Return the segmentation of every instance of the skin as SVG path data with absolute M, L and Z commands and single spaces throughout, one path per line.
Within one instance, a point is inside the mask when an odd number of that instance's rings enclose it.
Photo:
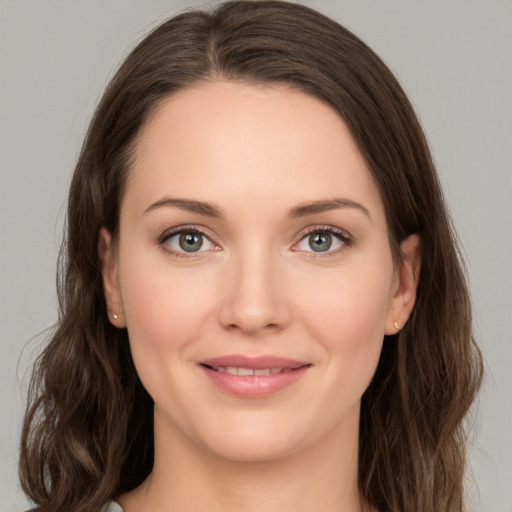
M 395 266 L 391 253 L 383 204 L 365 163 L 344 122 L 333 109 L 312 96 L 280 86 L 259 86 L 218 80 L 184 90 L 167 98 L 141 131 L 121 207 L 119 237 L 114 242 L 106 229 L 101 231 L 99 245 L 109 317 L 118 328 L 127 327 L 135 365 L 143 383 L 155 401 L 155 465 L 152 475 L 142 486 L 118 499 L 126 512 L 207 510 L 280 511 L 362 511 L 357 486 L 358 427 L 361 397 L 374 374 L 385 334 L 394 334 L 406 322 L 414 304 L 420 258 L 419 238 L 414 235 L 402 242 L 403 261 Z M 198 361 L 227 354 L 276 355 L 306 362 L 312 365 L 299 381 L 272 396 L 260 399 L 244 399 L 227 395 L 210 382 L 198 365 Z M 179 235 L 165 239 L 165 232 L 178 226 L 199 228 L 207 234 L 200 251 L 188 254 L 179 246 Z M 223 219 L 158 203 L 170 196 L 214 203 Z M 336 198 L 352 201 L 346 206 L 291 219 L 287 212 L 298 205 Z M 315 251 L 307 229 L 340 229 L 348 241 L 332 236 L 328 250 Z

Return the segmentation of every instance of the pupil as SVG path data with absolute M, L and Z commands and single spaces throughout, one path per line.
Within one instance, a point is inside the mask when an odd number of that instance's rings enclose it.
M 202 241 L 201 236 L 196 234 L 190 233 L 185 234 L 181 234 L 179 238 L 180 247 L 185 251 L 190 252 L 194 252 L 200 249 L 202 245 Z
M 311 246 L 315 252 L 322 252 L 326 251 L 330 248 L 332 240 L 331 234 L 323 233 L 317 233 L 310 236 Z

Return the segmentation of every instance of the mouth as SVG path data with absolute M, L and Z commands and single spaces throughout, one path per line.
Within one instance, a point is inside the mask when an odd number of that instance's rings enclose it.
M 266 356 L 250 357 L 239 355 L 231 355 L 205 360 L 198 364 L 214 386 L 224 392 L 239 398 L 264 398 L 276 394 L 300 380 L 313 365 L 311 363 L 273 356 Z
M 221 367 L 223 366 L 218 367 L 202 364 L 202 365 L 211 370 L 222 373 L 227 373 L 231 375 L 247 376 L 258 375 L 273 375 L 281 373 L 285 373 L 293 371 L 298 368 L 256 368 L 234 367 Z

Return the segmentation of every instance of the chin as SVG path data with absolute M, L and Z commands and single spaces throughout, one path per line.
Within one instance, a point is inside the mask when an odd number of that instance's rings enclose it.
M 218 457 L 227 461 L 237 462 L 258 463 L 272 462 L 283 458 L 290 454 L 297 448 L 296 444 L 287 440 L 272 439 L 249 437 L 241 438 L 237 436 L 233 439 L 226 439 L 218 443 L 211 443 L 210 450 Z
M 278 460 L 292 453 L 303 445 L 307 444 L 307 439 L 295 428 L 290 428 L 294 422 L 273 422 L 267 418 L 256 418 L 252 415 L 246 421 L 214 426 L 210 424 L 207 431 L 199 432 L 199 442 L 211 452 L 223 459 L 241 462 L 266 462 Z

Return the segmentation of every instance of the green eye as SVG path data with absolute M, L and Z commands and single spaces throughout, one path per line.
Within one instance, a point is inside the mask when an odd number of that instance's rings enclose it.
M 314 228 L 309 230 L 297 245 L 297 250 L 312 253 L 321 253 L 334 254 L 344 247 L 350 245 L 351 241 L 351 238 L 349 234 L 341 230 L 336 229 L 332 227 L 323 227 L 319 228 Z
M 318 252 L 324 252 L 330 249 L 332 244 L 332 237 L 329 233 L 321 232 L 312 234 L 308 238 L 309 245 L 313 251 Z
M 187 252 L 194 252 L 199 251 L 203 244 L 202 235 L 195 233 L 183 233 L 179 235 L 179 247 Z
M 188 228 L 166 233 L 161 238 L 159 242 L 164 249 L 171 254 L 180 257 L 186 257 L 186 254 L 209 251 L 214 247 L 213 243 L 205 234 L 198 230 Z

